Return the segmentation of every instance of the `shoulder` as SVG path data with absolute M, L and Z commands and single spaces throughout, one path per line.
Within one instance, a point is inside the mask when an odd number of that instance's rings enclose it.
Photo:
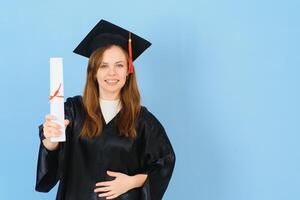
M 65 106 L 71 108 L 75 108 L 84 106 L 83 105 L 82 96 L 80 95 L 75 95 L 77 96 L 69 97 L 67 98 L 65 102 Z
M 81 103 L 82 101 L 82 96 L 80 95 L 75 95 L 77 96 L 69 97 L 66 99 L 66 103 Z
M 138 122 L 138 126 L 137 131 L 138 129 L 138 134 L 142 140 L 147 141 L 149 141 L 146 143 L 148 143 L 155 146 L 156 145 L 170 145 L 170 142 L 168 136 L 164 127 L 155 115 L 151 112 L 144 106 L 141 106 L 140 115 L 139 113 Z
M 164 129 L 161 123 L 155 115 L 150 111 L 149 110 L 146 106 L 141 106 L 141 107 L 138 119 L 139 124 L 141 127 L 141 125 L 152 130 L 157 129 Z
M 69 97 L 67 98 L 64 104 L 65 106 L 65 113 L 73 118 L 75 118 L 75 117 L 78 112 L 82 112 L 84 109 L 83 105 L 82 96 L 80 95 L 75 95 L 77 96 Z

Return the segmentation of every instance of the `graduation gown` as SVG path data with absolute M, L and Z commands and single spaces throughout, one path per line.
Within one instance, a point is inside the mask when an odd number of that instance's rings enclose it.
M 119 113 L 108 123 L 104 126 L 103 131 L 101 136 L 95 138 L 79 137 L 84 116 L 84 109 L 81 96 L 67 98 L 65 105 L 65 118 L 70 120 L 70 124 L 66 127 L 66 142 L 60 142 L 57 150 L 49 151 L 40 143 L 37 168 L 36 184 L 35 189 L 40 192 L 47 192 L 53 188 L 59 180 L 59 185 L 56 198 L 58 200 L 101 200 L 106 197 L 98 197 L 98 193 L 94 192 L 96 182 L 109 181 L 115 179 L 107 174 L 107 170 L 119 172 L 129 175 L 144 174 L 149 174 L 143 186 L 132 189 L 116 198 L 122 200 L 158 200 L 162 199 L 171 178 L 175 162 L 175 154 L 167 135 L 162 125 L 146 107 L 142 106 L 136 123 L 137 137 L 135 140 L 119 135 L 116 124 L 116 120 Z M 43 126 L 39 125 L 39 131 L 40 141 L 43 137 Z

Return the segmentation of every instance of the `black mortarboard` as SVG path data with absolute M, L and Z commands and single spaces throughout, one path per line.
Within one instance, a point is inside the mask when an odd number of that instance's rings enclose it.
M 133 33 L 107 21 L 102 19 L 98 23 L 88 34 L 74 50 L 73 52 L 75 53 L 89 58 L 92 53 L 98 48 L 113 44 L 121 46 L 125 50 L 129 53 L 130 58 L 130 62 L 129 71 L 132 72 L 133 68 L 132 62 L 148 48 L 151 44 L 150 42 L 140 37 Z

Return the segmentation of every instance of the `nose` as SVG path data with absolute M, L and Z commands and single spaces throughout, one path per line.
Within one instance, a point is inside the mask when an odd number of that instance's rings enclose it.
M 108 74 L 111 75 L 115 75 L 116 73 L 115 67 L 113 66 L 111 67 L 109 67 L 109 69 Z

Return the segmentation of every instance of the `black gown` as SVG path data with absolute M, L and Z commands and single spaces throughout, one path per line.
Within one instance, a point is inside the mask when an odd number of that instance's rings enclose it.
M 137 139 L 135 140 L 119 135 L 116 124 L 117 114 L 108 124 L 104 125 L 103 131 L 101 136 L 93 139 L 85 137 L 79 137 L 84 115 L 83 105 L 81 96 L 74 96 L 67 99 L 65 103 L 65 118 L 70 120 L 70 124 L 66 127 L 66 142 L 59 143 L 59 149 L 52 151 L 48 151 L 41 142 L 40 146 L 38 158 L 36 183 L 35 190 L 41 192 L 47 192 L 53 188 L 59 180 L 59 185 L 56 198 L 58 200 L 96 200 L 105 199 L 105 197 L 98 197 L 98 194 L 94 192 L 96 182 L 109 181 L 115 179 L 107 174 L 107 170 L 124 173 L 128 175 L 143 174 L 148 174 L 147 179 L 142 187 L 132 189 L 116 198 L 122 200 L 161 200 L 166 190 L 173 172 L 175 161 L 175 154 L 168 137 L 163 127 L 153 114 L 148 111 L 146 107 L 142 106 L 136 125 L 137 135 Z M 39 131 L 40 141 L 43 137 L 43 126 L 39 125 Z

